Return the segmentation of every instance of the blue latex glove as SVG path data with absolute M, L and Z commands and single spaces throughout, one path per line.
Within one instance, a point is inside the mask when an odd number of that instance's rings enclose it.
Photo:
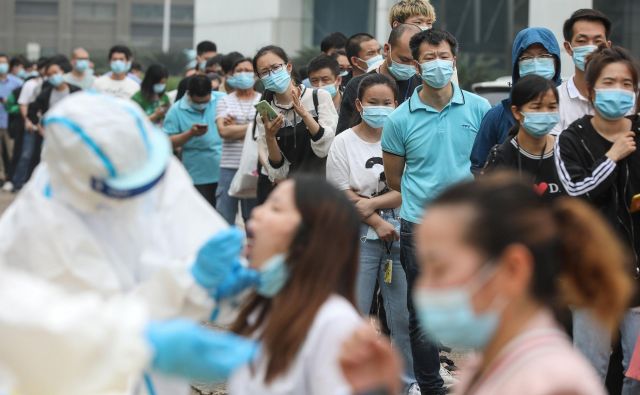
M 257 353 L 258 347 L 256 342 L 227 332 L 215 331 L 204 328 L 191 321 L 183 320 L 172 320 L 163 322 L 153 322 L 148 325 L 146 331 L 146 337 L 152 346 L 154 354 L 152 362 L 152 368 L 159 373 L 206 382 L 214 382 L 226 380 L 236 369 L 252 360 Z
M 233 265 L 231 271 L 219 285 L 215 291 L 211 296 L 216 300 L 220 300 L 237 295 L 238 294 L 248 288 L 253 287 L 257 287 L 260 281 L 260 275 L 258 271 L 245 267 L 237 260 Z
M 239 264 L 240 255 L 243 247 L 244 233 L 233 227 L 219 232 L 204 244 L 200 249 L 197 255 L 196 260 L 192 268 L 192 273 L 196 281 L 203 287 L 211 292 L 215 292 L 215 290 L 228 275 L 236 264 Z

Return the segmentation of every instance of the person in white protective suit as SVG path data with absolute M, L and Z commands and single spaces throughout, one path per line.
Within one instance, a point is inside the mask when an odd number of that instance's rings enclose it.
M 149 322 L 146 305 L 133 296 L 116 296 L 104 301 L 94 293 L 66 293 L 52 284 L 22 272 L 0 266 L 0 361 L 6 386 L 13 387 L 18 395 L 122 395 L 140 392 L 145 383 L 139 384 L 143 369 L 150 368 L 168 375 L 178 375 L 186 378 L 210 381 L 225 379 L 237 368 L 251 360 L 256 352 L 256 343 L 229 333 L 208 330 L 190 321 L 178 320 Z M 8 388 L 0 387 L 0 393 Z
M 223 237 L 211 237 L 226 228 L 225 221 L 200 197 L 183 167 L 172 155 L 170 142 L 165 134 L 155 128 L 134 103 L 94 93 L 82 92 L 70 96 L 48 111 L 43 121 L 45 139 L 41 163 L 30 181 L 0 220 L 0 264 L 14 267 L 53 283 L 69 292 L 93 291 L 107 297 L 128 294 L 141 299 L 148 308 L 150 318 L 156 320 L 179 316 L 206 319 L 211 313 L 214 303 L 212 296 L 218 283 L 227 273 L 228 258 L 238 252 L 225 251 L 226 241 L 243 236 L 231 231 L 224 232 Z M 156 395 L 186 393 L 189 388 L 182 383 L 180 391 L 156 389 Z

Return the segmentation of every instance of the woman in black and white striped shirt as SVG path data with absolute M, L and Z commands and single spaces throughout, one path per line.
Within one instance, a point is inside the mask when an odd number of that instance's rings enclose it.
M 240 203 L 242 217 L 246 221 L 256 203 L 255 199 L 239 199 L 228 195 L 229 188 L 239 166 L 242 154 L 246 130 L 248 125 L 255 117 L 255 110 L 254 105 L 260 100 L 260 94 L 254 90 L 254 73 L 251 59 L 239 56 L 232 64 L 227 79 L 227 83 L 234 91 L 221 99 L 218 105 L 216 121 L 220 135 L 223 140 L 223 147 L 220 168 L 220 178 L 217 191 L 216 202 L 216 209 L 230 224 L 234 224 L 238 209 Z

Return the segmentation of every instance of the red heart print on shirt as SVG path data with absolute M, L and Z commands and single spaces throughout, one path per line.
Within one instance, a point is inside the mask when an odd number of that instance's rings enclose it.
M 544 195 L 544 193 L 548 190 L 549 186 L 547 183 L 543 182 L 534 185 L 534 188 L 537 194 L 540 196 Z

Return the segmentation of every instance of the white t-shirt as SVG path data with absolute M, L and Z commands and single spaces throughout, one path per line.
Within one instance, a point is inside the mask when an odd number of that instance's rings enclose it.
M 235 371 L 228 384 L 228 391 L 230 395 L 291 395 L 295 394 L 316 395 L 350 394 L 351 390 L 341 371 L 338 360 L 340 351 L 343 343 L 349 337 L 363 324 L 363 320 L 359 315 L 355 307 L 342 297 L 334 295 L 326 300 L 317 313 L 300 350 L 287 371 L 274 379 L 270 384 L 266 384 L 264 380 L 267 364 L 265 359 L 260 359 L 251 366 L 245 366 Z
M 223 97 L 218 102 L 216 113 L 216 119 L 226 117 L 231 114 L 235 119 L 236 124 L 248 124 L 254 119 L 256 110 L 254 106 L 259 100 L 261 95 L 256 92 L 252 98 L 240 100 L 235 92 Z M 229 139 L 223 139 L 223 146 L 220 167 L 230 169 L 238 169 L 243 150 L 244 138 L 235 140 Z
M 92 87 L 95 80 L 95 76 L 91 73 L 89 71 L 85 71 L 81 78 L 77 78 L 72 72 L 70 72 L 64 75 L 65 81 L 71 84 L 86 90 Z
M 335 137 L 329 153 L 326 165 L 326 179 L 340 190 L 352 190 L 359 195 L 366 197 L 375 196 L 384 190 L 386 186 L 384 179 L 384 168 L 382 158 L 381 141 L 370 143 L 363 140 L 350 128 Z
M 33 78 L 25 82 L 22 88 L 18 101 L 18 105 L 27 105 L 34 102 L 41 91 L 43 79 L 39 77 Z
M 572 77 L 564 81 L 558 88 L 559 100 L 559 104 L 558 108 L 560 117 L 560 122 L 549 132 L 553 135 L 559 135 L 563 130 L 567 129 L 570 124 L 586 115 L 593 115 L 593 108 L 588 99 L 581 95 L 574 83 L 574 75 Z
M 129 99 L 141 88 L 136 82 L 129 78 L 125 78 L 122 80 L 114 80 L 109 76 L 105 75 L 96 79 L 94 82 L 93 87 L 96 91 L 125 99 Z

